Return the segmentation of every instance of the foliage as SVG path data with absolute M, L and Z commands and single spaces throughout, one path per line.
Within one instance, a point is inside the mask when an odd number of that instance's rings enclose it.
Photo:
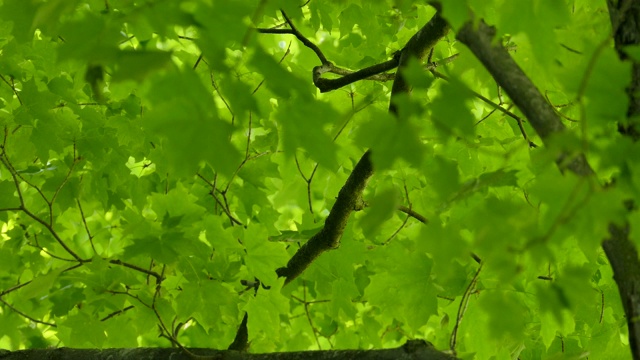
M 356 70 L 389 60 L 436 12 L 421 1 L 309 0 L 302 6 L 290 1 L 0 0 L 0 123 L 3 129 L 0 180 L 0 302 L 0 348 L 171 346 L 173 341 L 189 347 L 226 348 L 233 340 L 246 311 L 251 352 L 394 347 L 416 337 L 428 340 L 439 349 L 455 348 L 460 358 L 537 359 L 589 353 L 590 358 L 627 358 L 626 322 L 609 263 L 600 246 L 610 222 L 639 224 L 637 212 L 627 213 L 623 202 L 640 200 L 640 148 L 617 132 L 617 124 L 626 122 L 630 65 L 617 59 L 605 2 L 599 1 L 443 1 L 443 15 L 454 28 L 430 53 L 432 73 L 415 61 L 400 70 L 414 88 L 411 96 L 394 96 L 398 120 L 388 113 L 392 81 L 364 80 L 321 94 L 312 83 L 312 68 L 321 65 L 317 55 L 291 34 L 254 30 L 296 27 L 337 67 Z M 455 31 L 469 19 L 469 9 L 495 27 L 514 58 L 560 115 L 570 130 L 545 145 L 471 52 L 455 39 Z M 365 208 L 351 216 L 338 248 L 319 257 L 301 276 L 286 286 L 276 273 L 308 239 L 317 233 L 359 158 L 370 148 L 375 172 L 363 194 Z M 560 152 L 585 152 L 598 177 L 588 179 L 561 173 L 555 163 Z M 640 245 L 638 228 L 631 226 L 631 238 Z

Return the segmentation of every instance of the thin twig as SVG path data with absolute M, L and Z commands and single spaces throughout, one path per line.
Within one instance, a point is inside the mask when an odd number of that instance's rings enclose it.
M 89 239 L 90 243 L 95 255 L 96 254 L 97 256 L 97 252 L 93 241 L 93 236 L 90 231 L 81 204 L 79 199 L 76 199 L 77 204 L 81 215 L 82 221 Z
M 524 138 L 529 144 L 530 147 L 536 147 L 538 146 L 529 139 L 523 126 L 523 120 L 518 116 L 506 109 L 490 100 L 479 93 L 469 88 L 465 88 L 470 92 L 476 97 L 481 100 L 495 109 L 512 118 L 516 121 L 521 132 Z M 437 77 L 447 81 L 451 80 L 445 75 L 434 70 L 431 72 Z
M 483 264 L 480 265 L 474 276 L 469 284 L 465 290 L 460 303 L 453 331 L 450 340 L 450 349 L 455 356 L 456 352 L 455 348 L 457 341 L 457 333 L 461 322 L 467 309 L 470 296 L 474 289 L 478 279 L 480 273 L 482 269 Z
M 404 206 L 400 206 L 399 205 L 398 210 L 406 214 L 411 217 L 412 217 L 421 222 L 425 224 L 428 224 L 428 219 L 422 215 L 416 212 L 409 207 Z
M 101 321 L 105 321 L 111 318 L 119 315 L 125 312 L 134 308 L 136 308 L 132 305 L 131 305 L 129 306 L 128 306 L 123 309 L 115 311 L 111 313 L 105 317 L 100 320 Z
M 408 221 L 411 216 L 407 215 L 403 222 L 400 226 L 383 244 L 384 245 L 388 244 L 404 227 Z M 405 196 L 409 205 L 408 210 L 408 212 L 411 212 L 412 204 L 410 200 L 408 190 L 405 182 L 403 185 Z
M 281 64 L 290 53 L 290 50 L 292 42 L 290 41 L 284 54 L 278 63 Z M 265 81 L 264 79 L 256 86 L 257 87 L 253 90 L 252 95 L 256 93 L 258 91 Z
M 37 234 L 34 233 L 34 237 L 35 245 L 33 244 L 28 244 L 31 246 L 36 248 L 45 253 L 49 256 L 56 259 L 63 261 L 70 262 L 76 262 L 76 260 L 74 259 L 69 259 L 56 255 L 50 251 L 39 245 L 38 241 Z M 25 236 L 29 237 L 28 236 L 28 233 L 25 232 Z
M 68 181 L 78 160 L 76 152 L 76 144 L 74 140 L 73 147 L 73 161 L 65 177 L 56 189 L 51 199 L 48 203 L 49 209 L 49 224 L 53 227 L 53 205 L 58 195 L 62 188 Z
M 32 317 L 17 309 L 13 306 L 0 297 L 0 302 L 1 302 L 8 307 L 13 311 L 22 316 L 35 323 L 46 325 L 53 327 L 57 327 L 57 325 L 52 323 L 49 323 L 44 321 L 38 320 Z
M 244 226 L 242 222 L 235 218 L 231 213 L 227 206 L 220 200 L 218 198 L 215 194 L 216 188 L 215 189 L 215 184 L 207 180 L 202 175 L 198 173 L 197 176 L 208 184 L 212 187 L 211 191 L 209 193 L 214 199 L 219 206 L 220 206 L 227 216 L 231 222 L 241 226 Z
M 303 35 L 299 32 L 295 26 L 283 10 L 280 11 L 283 17 L 291 29 L 291 33 L 306 46 L 313 50 L 316 54 L 323 64 L 327 64 L 328 60 L 316 44 L 313 43 Z
M 122 266 L 125 267 L 141 272 L 154 277 L 155 278 L 157 282 L 161 282 L 163 280 L 163 276 L 160 274 L 156 272 L 139 267 L 139 266 L 124 262 L 118 259 L 113 259 L 109 261 L 109 263 Z
M 14 94 L 18 100 L 20 105 L 23 105 L 23 103 L 15 86 L 13 83 L 13 78 L 11 84 L 1 73 L 0 75 L 0 79 L 8 85 L 12 90 Z

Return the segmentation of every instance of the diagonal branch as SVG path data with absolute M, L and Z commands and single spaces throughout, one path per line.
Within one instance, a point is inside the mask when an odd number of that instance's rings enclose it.
M 495 30 L 481 21 L 476 29 L 469 23 L 463 26 L 457 35 L 458 39 L 467 46 L 484 65 L 494 78 L 526 116 L 543 141 L 548 141 L 553 134 L 564 132 L 565 128 L 556 112 L 522 70 L 509 55 L 504 47 L 493 41 Z M 603 247 L 612 267 L 626 315 L 629 332 L 629 342 L 634 359 L 640 359 L 640 287 L 640 262 L 636 246 L 629 240 L 629 223 L 622 226 L 609 224 L 610 237 L 603 242 Z M 616 43 L 618 50 L 627 43 L 619 44 L 624 39 L 630 39 L 634 43 L 640 43 L 640 29 L 636 20 L 620 23 L 621 19 L 637 19 L 640 14 L 638 7 L 617 9 L 610 0 L 609 4 Z M 566 155 L 561 155 L 557 162 L 562 169 L 566 168 L 578 175 L 588 177 L 594 173 L 585 158 L 583 153 L 567 161 Z M 634 75 L 636 86 L 640 86 L 640 73 L 639 64 L 634 64 Z M 627 115 L 637 115 L 640 111 L 633 103 L 637 101 L 633 97 Z M 633 35 L 620 38 L 616 35 L 621 32 Z M 617 11 L 628 12 L 622 15 Z M 625 26 L 624 31 L 619 28 Z
M 19 310 L 9 303 L 4 300 L 4 299 L 0 298 L 0 302 L 1 302 L 9 308 L 16 313 L 29 320 L 35 323 L 49 326 L 53 327 L 57 327 L 57 325 L 56 324 L 43 321 L 34 318 L 23 312 Z
M 319 256 L 325 251 L 337 248 L 351 213 L 355 210 L 362 201 L 361 197 L 368 180 L 373 174 L 373 165 L 371 161 L 371 152 L 369 149 L 358 162 L 342 188 L 326 220 L 323 228 L 317 233 L 295 253 L 286 266 L 276 270 L 279 277 L 285 277 L 286 285 L 298 276 Z M 449 28 L 448 24 L 436 13 L 428 23 L 415 34 L 401 51 L 398 66 L 403 67 L 412 56 L 421 60 L 428 52 L 441 38 L 445 36 Z M 397 95 L 402 92 L 408 93 L 412 90 L 404 81 L 402 76 L 396 76 L 391 96 Z M 391 103 L 389 110 L 392 114 L 397 114 L 395 106 Z M 401 84 L 397 85 L 400 80 Z
M 323 64 L 329 62 L 318 46 L 313 43 L 308 39 L 301 34 L 294 25 L 293 23 L 283 10 L 280 10 L 285 20 L 290 27 L 293 33 L 296 37 L 299 40 L 306 46 L 312 49 L 316 54 Z

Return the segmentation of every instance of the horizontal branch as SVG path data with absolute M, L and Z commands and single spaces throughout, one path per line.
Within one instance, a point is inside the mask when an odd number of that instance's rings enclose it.
M 197 359 L 272 360 L 292 360 L 296 359 L 319 360 L 344 359 L 373 360 L 406 360 L 419 359 L 442 360 L 452 360 L 456 358 L 436 350 L 431 344 L 421 340 L 410 340 L 402 346 L 390 349 L 370 350 L 338 350 L 312 351 L 259 354 L 242 353 L 234 350 L 220 350 L 201 348 L 187 348 L 183 350 L 179 348 L 144 348 L 76 349 L 70 348 L 36 349 L 14 351 L 0 350 L 0 356 L 3 360 L 40 359 L 74 360 L 76 359 L 91 360 L 117 359 L 122 360 L 155 359 L 190 360 Z
M 164 277 L 160 274 L 154 271 L 148 270 L 138 266 L 128 263 L 122 261 L 117 259 L 114 259 L 109 261 L 109 263 L 122 266 L 125 267 L 141 272 L 150 276 L 152 276 L 156 279 L 158 283 L 162 281 Z
M 395 53 L 397 54 L 390 60 L 350 73 L 339 78 L 333 79 L 321 78 L 322 75 L 327 72 L 331 72 L 334 68 L 333 63 L 327 63 L 322 66 L 318 66 L 313 69 L 313 81 L 316 86 L 322 92 L 326 92 L 334 90 L 363 79 L 379 74 L 397 67 L 399 63 L 399 53 Z

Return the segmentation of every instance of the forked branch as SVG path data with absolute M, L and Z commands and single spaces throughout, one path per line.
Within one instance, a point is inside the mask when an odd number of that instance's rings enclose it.
M 317 233 L 295 253 L 286 266 L 277 270 L 278 277 L 285 277 L 285 284 L 289 283 L 298 276 L 319 256 L 325 251 L 337 248 L 351 213 L 357 208 L 368 179 L 373 175 L 373 165 L 371 161 L 371 152 L 367 151 L 358 162 L 340 192 L 326 220 L 323 228 Z M 422 59 L 428 52 L 449 30 L 448 24 L 436 13 L 431 20 L 412 37 L 400 53 L 398 66 L 403 67 L 412 57 Z M 408 93 L 411 89 L 400 75 L 395 79 L 391 97 L 403 92 Z M 392 114 L 396 115 L 396 109 L 392 103 L 388 109 Z

